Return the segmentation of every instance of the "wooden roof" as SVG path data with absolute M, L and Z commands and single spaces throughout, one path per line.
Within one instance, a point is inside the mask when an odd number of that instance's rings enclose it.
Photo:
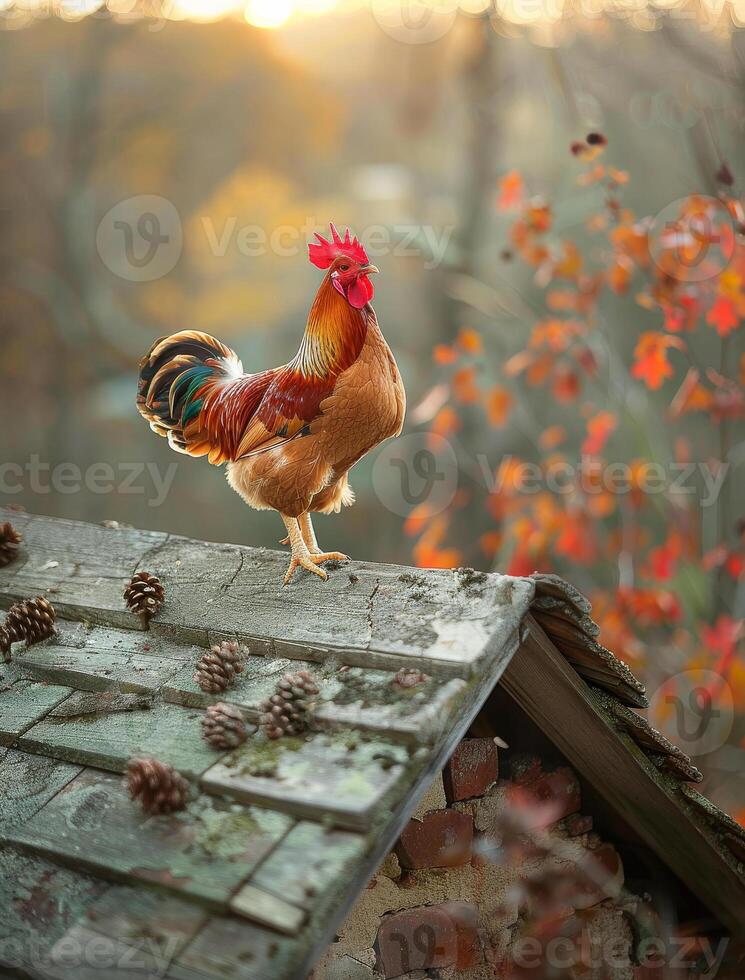
M 58 611 L 58 637 L 29 649 L 15 645 L 12 663 L 0 668 L 0 936 L 12 938 L 36 957 L 4 964 L 57 977 L 66 976 L 63 957 L 73 939 L 108 937 L 118 946 L 146 947 L 171 979 L 232 977 L 238 980 L 301 980 L 333 936 L 334 929 L 397 837 L 423 793 L 499 680 L 512 696 L 727 926 L 745 919 L 741 858 L 745 835 L 710 804 L 682 794 L 681 781 L 699 778 L 690 761 L 631 710 L 646 703 L 644 689 L 631 671 L 600 644 L 586 599 L 555 576 L 517 578 L 466 571 L 416 570 L 362 563 L 336 568 L 324 584 L 302 577 L 283 590 L 284 553 L 199 542 L 160 533 L 89 525 L 0 511 L 25 536 L 19 560 L 0 571 L 0 606 L 43 593 Z M 251 723 L 284 671 L 306 667 L 318 679 L 322 694 L 312 734 L 270 742 L 256 733 L 238 751 L 219 753 L 202 741 L 199 721 L 203 707 L 219 699 L 202 693 L 191 678 L 203 648 L 223 638 L 238 638 L 249 650 L 248 667 L 222 699 L 240 706 Z M 193 798 L 184 813 L 147 819 L 128 799 L 120 774 L 135 754 L 150 754 L 177 767 L 194 784 Z M 147 633 L 124 607 L 121 591 L 137 569 L 158 574 L 166 587 L 166 602 Z M 392 683 L 399 667 L 419 668 L 428 678 L 410 689 Z M 613 749 L 605 772 L 592 746 L 603 742 Z M 78 964 L 70 964 L 69 977 L 83 977 Z M 682 849 L 695 875 L 682 867 Z M 644 809 L 655 806 L 665 823 Z

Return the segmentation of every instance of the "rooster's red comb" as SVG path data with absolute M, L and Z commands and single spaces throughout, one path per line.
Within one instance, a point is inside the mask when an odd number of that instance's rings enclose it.
M 352 238 L 347 227 L 344 238 L 340 236 L 334 224 L 330 222 L 331 241 L 326 240 L 320 234 L 314 233 L 319 243 L 309 243 L 308 248 L 310 262 L 322 270 L 328 268 L 337 257 L 342 254 L 359 263 L 368 264 L 369 260 L 364 248 L 356 237 Z

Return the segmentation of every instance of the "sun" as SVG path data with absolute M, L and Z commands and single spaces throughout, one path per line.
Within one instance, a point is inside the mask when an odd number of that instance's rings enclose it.
M 293 11 L 293 0 L 249 0 L 245 9 L 245 19 L 253 26 L 268 29 L 273 29 L 283 26 L 289 19 Z

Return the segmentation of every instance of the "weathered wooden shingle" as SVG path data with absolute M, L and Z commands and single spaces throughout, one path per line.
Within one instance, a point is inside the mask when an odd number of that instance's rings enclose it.
M 80 767 L 42 756 L 32 755 L 12 749 L 0 750 L 0 834 L 24 823 L 50 800 L 81 771 Z
M 498 575 L 465 576 L 455 571 L 429 571 L 411 582 L 411 575 L 399 567 L 355 563 L 355 583 L 344 569 L 332 574 L 322 588 L 309 589 L 306 577 L 282 588 L 284 555 L 280 552 L 203 543 L 161 534 L 95 526 L 13 514 L 13 520 L 26 539 L 26 561 L 0 569 L 0 597 L 6 604 L 37 592 L 46 593 L 65 617 L 111 627 L 136 628 L 139 622 L 123 607 L 122 590 L 135 569 L 148 570 L 160 577 L 166 588 L 166 603 L 151 624 L 151 634 L 206 646 L 214 634 L 233 635 L 271 656 L 317 661 L 338 657 L 351 664 L 388 667 L 419 666 L 431 675 L 468 677 L 486 667 L 515 631 L 534 594 L 531 581 Z
M 60 713 L 56 715 L 54 709 L 17 739 L 16 744 L 25 750 L 118 772 L 124 770 L 129 759 L 134 756 L 154 756 L 178 769 L 186 775 L 196 776 L 212 765 L 218 755 L 200 737 L 200 712 L 169 704 L 144 702 L 138 709 L 121 711 L 116 709 L 100 713 L 84 693 L 73 694 L 80 707 L 72 716 L 67 704 L 60 705 Z
M 134 879 L 153 883 L 163 888 L 194 897 L 218 908 L 225 907 L 231 894 L 291 828 L 292 820 L 281 814 L 256 808 L 234 807 L 203 797 L 190 804 L 185 812 L 150 818 L 129 800 L 121 779 L 89 768 L 61 789 L 45 807 L 22 826 L 6 828 L 6 839 L 35 851 L 94 871 L 106 877 L 113 875 L 123 880 Z
M 393 798 L 402 785 L 410 755 L 404 747 L 384 740 L 344 733 L 336 734 L 317 734 L 307 737 L 287 737 L 272 741 L 263 739 L 252 740 L 214 765 L 203 774 L 200 782 L 208 792 L 270 807 L 301 817 L 319 818 L 341 826 L 363 829 L 371 828 L 375 814 Z
M 691 759 L 661 733 L 654 729 L 645 718 L 609 696 L 603 701 L 623 729 L 643 748 L 654 758 L 659 760 L 659 765 L 685 781 L 698 782 L 703 781 L 703 775 L 693 764 Z
M 0 745 L 13 745 L 20 736 L 46 715 L 58 704 L 72 693 L 72 688 L 25 680 L 19 680 L 0 691 Z

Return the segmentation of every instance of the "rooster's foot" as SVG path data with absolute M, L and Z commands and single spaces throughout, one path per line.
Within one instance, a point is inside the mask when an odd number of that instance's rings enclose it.
M 290 536 L 288 535 L 281 539 L 277 542 L 281 545 L 289 545 L 290 543 Z
M 287 572 L 284 579 L 284 585 L 288 584 L 293 576 L 296 569 L 301 567 L 325 580 L 328 578 L 327 573 L 317 565 L 318 556 L 312 555 L 306 553 L 304 554 L 293 555 Z
M 327 572 L 318 566 L 327 561 L 344 561 L 349 560 L 349 556 L 339 552 L 320 552 L 312 554 L 299 554 L 292 557 L 287 573 L 284 580 L 284 585 L 288 584 L 297 568 L 301 567 L 317 575 L 325 581 L 328 577 Z
M 351 560 L 349 556 L 340 552 L 323 552 L 319 549 L 311 551 L 311 559 L 316 562 L 321 562 L 333 560 L 336 561 L 346 561 Z

